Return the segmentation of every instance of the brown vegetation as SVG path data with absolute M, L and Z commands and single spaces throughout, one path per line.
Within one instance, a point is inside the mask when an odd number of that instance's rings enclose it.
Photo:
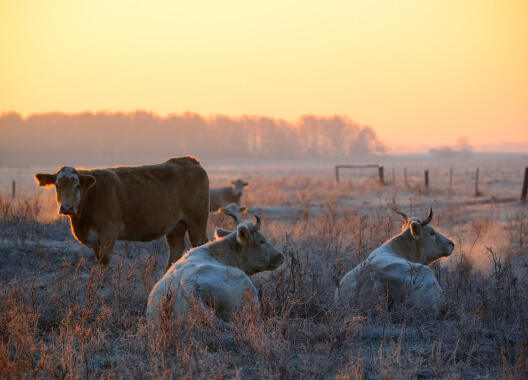
M 442 193 L 423 194 L 415 188 L 377 185 L 375 179 L 337 184 L 317 176 L 301 177 L 248 178 L 252 186 L 243 199 L 250 212 L 266 217 L 262 231 L 286 257 L 286 262 L 277 271 L 261 273 L 252 278 L 259 292 L 261 307 L 240 311 L 227 329 L 201 314 L 178 324 L 169 315 L 154 327 L 144 321 L 148 294 L 163 272 L 167 253 L 163 240 L 150 243 L 119 243 L 110 269 L 102 274 L 92 254 L 74 240 L 65 220 L 41 217 L 50 200 L 39 197 L 12 199 L 0 196 L 0 378 L 252 378 L 473 378 L 477 377 L 522 379 L 528 375 L 528 206 L 512 201 L 498 211 L 494 202 L 479 205 L 478 212 L 466 203 L 455 203 Z M 382 302 L 365 301 L 361 311 L 338 315 L 333 304 L 333 291 L 344 274 L 367 257 L 372 250 L 401 230 L 401 218 L 393 212 L 397 210 L 423 217 L 433 205 L 438 229 L 456 242 L 455 254 L 432 265 L 446 300 L 445 314 L 437 318 L 415 316 L 404 305 L 389 313 Z M 209 224 L 210 237 L 215 226 L 233 229 L 231 218 L 212 214 Z

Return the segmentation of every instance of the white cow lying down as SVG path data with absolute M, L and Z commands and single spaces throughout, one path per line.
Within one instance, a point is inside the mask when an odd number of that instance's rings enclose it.
M 432 220 L 432 208 L 427 218 L 423 221 L 418 217 L 408 218 L 404 213 L 398 212 L 405 220 L 401 233 L 394 237 L 372 252 L 366 260 L 344 276 L 335 292 L 335 302 L 338 307 L 354 309 L 361 302 L 377 297 L 386 298 L 390 309 L 393 304 L 400 304 L 407 301 L 410 305 L 421 312 L 433 315 L 437 315 L 440 308 L 440 299 L 442 291 L 432 270 L 427 266 L 439 258 L 448 256 L 453 252 L 454 243 L 436 231 L 428 223 Z
M 261 225 L 260 218 L 255 215 L 258 223 L 254 224 L 250 221 L 239 222 L 237 217 L 228 213 L 237 222 L 236 231 L 232 232 L 217 228 L 214 241 L 193 249 L 188 252 L 170 268 L 154 287 L 149 296 L 147 311 L 147 319 L 152 320 L 160 316 L 169 306 L 176 317 L 184 317 L 192 312 L 192 307 L 196 306 L 207 313 L 214 313 L 214 317 L 228 323 L 232 313 L 251 302 L 258 304 L 258 294 L 249 277 L 259 272 L 278 268 L 284 261 L 284 255 L 267 241 L 259 229 Z

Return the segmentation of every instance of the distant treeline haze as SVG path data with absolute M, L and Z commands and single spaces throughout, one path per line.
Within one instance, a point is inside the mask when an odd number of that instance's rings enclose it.
M 203 159 L 226 158 L 311 158 L 345 156 L 358 156 L 384 153 L 385 147 L 378 139 L 374 130 L 368 126 L 360 126 L 347 118 L 303 116 L 296 124 L 264 117 L 249 117 L 233 118 L 221 116 L 207 118 L 191 113 L 161 117 L 149 112 L 138 111 L 133 113 L 91 113 L 69 114 L 56 113 L 38 114 L 23 118 L 18 113 L 7 113 L 0 116 L 0 164 L 33 164 L 36 160 L 40 164 L 54 164 L 62 161 L 100 163 L 119 161 L 132 162 L 147 158 L 165 158 L 190 154 Z

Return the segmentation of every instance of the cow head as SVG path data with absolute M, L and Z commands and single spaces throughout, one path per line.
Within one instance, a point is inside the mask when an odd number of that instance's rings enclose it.
M 79 204 L 81 200 L 82 193 L 94 185 L 96 181 L 95 177 L 88 175 L 82 175 L 74 167 L 63 167 L 54 174 L 47 174 L 39 173 L 35 174 L 35 178 L 39 185 L 43 187 L 49 187 L 55 184 L 56 190 L 56 198 L 58 209 L 58 213 L 62 215 L 77 215 Z
M 233 190 L 236 196 L 239 198 L 241 197 L 243 192 L 243 188 L 248 186 L 248 183 L 244 182 L 240 179 L 239 179 L 235 181 L 232 181 L 231 179 L 231 184 L 233 188 Z
M 455 243 L 438 232 L 431 226 L 429 224 L 432 219 L 433 213 L 431 208 L 428 216 L 424 221 L 417 217 L 408 218 L 403 212 L 396 212 L 404 218 L 405 223 L 402 227 L 402 234 L 405 238 L 413 241 L 417 247 L 417 256 L 412 261 L 427 265 L 433 262 L 438 258 L 450 256 L 454 249 L 454 244 Z
M 225 214 L 234 218 L 236 225 L 236 231 L 229 231 L 217 228 L 215 232 L 215 238 L 221 238 L 230 234 L 236 234 L 236 240 L 241 248 L 238 257 L 238 267 L 250 276 L 256 273 L 267 270 L 273 270 L 279 267 L 284 262 L 284 255 L 273 246 L 264 236 L 259 230 L 261 225 L 261 221 L 259 216 L 255 215 L 257 223 L 255 224 L 248 220 L 240 222 L 237 216 L 230 213 Z

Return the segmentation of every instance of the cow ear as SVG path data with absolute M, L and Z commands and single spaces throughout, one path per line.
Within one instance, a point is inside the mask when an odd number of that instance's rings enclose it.
M 92 187 L 96 182 L 96 178 L 90 175 L 81 175 L 80 178 L 80 186 L 85 189 L 88 189 Z
M 245 182 L 243 183 L 243 187 L 247 187 L 249 184 Z
M 50 174 L 36 173 L 34 176 L 35 180 L 38 182 L 39 186 L 48 188 L 53 185 L 55 185 L 55 183 L 57 176 L 56 174 Z
M 249 244 L 252 238 L 251 232 L 247 226 L 243 224 L 242 224 L 237 227 L 237 240 L 241 245 L 245 245 Z
M 231 233 L 232 231 L 225 230 L 221 228 L 217 227 L 215 230 L 214 237 L 215 239 L 219 239 L 224 237 Z
M 409 229 L 411 235 L 414 239 L 419 240 L 422 234 L 422 228 L 419 222 L 416 222 L 414 221 L 410 224 Z
M 239 208 L 240 213 L 244 212 L 245 210 L 246 212 L 246 208 L 247 207 L 243 206 Z

